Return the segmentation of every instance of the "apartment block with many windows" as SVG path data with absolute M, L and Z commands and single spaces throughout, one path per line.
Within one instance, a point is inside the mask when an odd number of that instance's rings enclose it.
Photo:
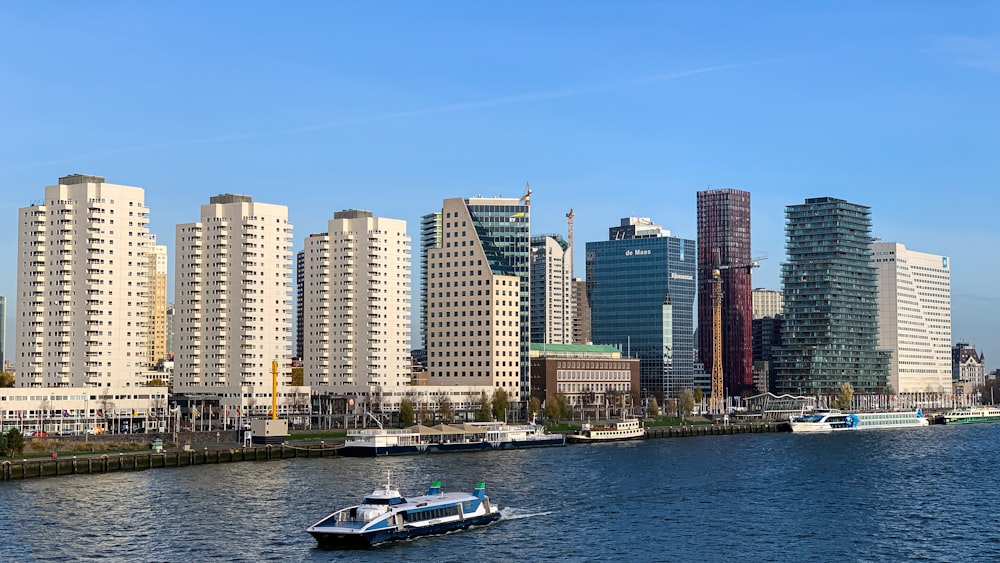
M 359 402 L 379 403 L 387 410 L 394 410 L 405 394 L 410 383 L 411 263 L 411 241 L 406 232 L 406 222 L 402 220 L 374 217 L 370 211 L 346 210 L 335 213 L 326 232 L 307 236 L 303 253 L 303 323 L 305 383 L 315 390 L 341 396 L 359 397 Z
M 210 204 L 202 205 L 199 222 L 176 225 L 175 310 L 175 339 L 177 348 L 175 360 L 174 391 L 187 394 L 212 393 L 220 397 L 220 404 L 241 408 L 241 412 L 267 413 L 272 401 L 272 363 L 278 362 L 280 405 L 284 402 L 290 378 L 287 365 L 292 353 L 291 315 L 292 303 L 292 229 L 285 206 L 256 202 L 246 195 L 221 194 L 210 198 Z
M 142 188 L 106 183 L 104 177 L 74 174 L 60 178 L 57 185 L 45 187 L 43 202 L 18 210 L 18 285 L 16 323 L 16 384 L 20 387 L 133 387 L 146 383 L 143 374 L 149 362 L 149 247 L 148 214 Z

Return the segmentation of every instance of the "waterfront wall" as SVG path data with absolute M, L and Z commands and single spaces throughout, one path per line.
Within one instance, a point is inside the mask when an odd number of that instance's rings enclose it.
M 267 446 L 224 449 L 194 448 L 165 452 L 136 452 L 94 456 L 66 456 L 36 459 L 8 460 L 0 462 L 0 481 L 80 474 L 105 473 L 115 471 L 134 471 L 150 469 L 251 461 L 264 461 L 303 457 L 332 457 L 336 455 L 334 447 L 315 445 L 307 447 L 277 446 Z
M 725 435 L 755 433 L 783 432 L 790 431 L 788 423 L 779 423 L 711 425 L 706 424 L 677 426 L 647 427 L 647 438 L 660 438 L 703 436 L 712 435 Z
M 164 452 L 136 452 L 96 455 L 64 455 L 48 458 L 0 461 L 0 481 L 24 479 L 28 478 L 143 470 L 161 468 L 250 461 L 263 461 L 304 457 L 337 457 L 338 440 L 328 440 L 319 444 L 297 445 L 264 445 L 248 447 L 219 447 L 223 445 L 236 443 L 238 431 L 221 431 L 217 437 L 215 432 L 185 433 L 178 434 L 177 447 Z M 764 423 L 760 424 L 698 425 L 672 426 L 647 428 L 647 439 L 780 432 L 790 431 L 787 423 Z M 166 446 L 172 443 L 173 434 L 141 434 L 137 435 L 104 435 L 88 437 L 86 443 L 83 437 L 64 437 L 49 439 L 64 444 L 77 440 L 82 444 L 88 444 L 98 449 L 127 442 L 150 442 L 159 437 Z

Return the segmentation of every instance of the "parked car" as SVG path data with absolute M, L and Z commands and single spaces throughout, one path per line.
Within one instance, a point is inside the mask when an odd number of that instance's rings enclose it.
M 48 437 L 48 433 L 44 431 L 35 431 L 30 435 L 33 437 Z

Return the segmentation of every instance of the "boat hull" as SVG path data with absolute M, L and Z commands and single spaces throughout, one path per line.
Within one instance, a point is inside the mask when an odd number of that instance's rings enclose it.
M 986 416 L 964 417 L 950 418 L 946 416 L 944 417 L 944 423 L 949 425 L 960 424 L 970 424 L 993 423 L 1000 422 L 1000 416 Z
M 530 440 L 517 440 L 510 442 L 505 442 L 500 444 L 499 449 L 507 450 L 514 449 L 522 449 L 544 447 L 554 447 L 563 446 L 567 443 L 563 436 L 558 436 L 546 439 Z
M 501 516 L 499 512 L 494 512 L 483 515 L 470 517 L 461 520 L 448 521 L 431 525 L 405 528 L 401 530 L 395 529 L 382 529 L 373 531 L 352 533 L 343 531 L 326 532 L 320 529 L 313 529 L 308 532 L 316 539 L 319 549 L 366 549 L 385 543 L 427 536 L 437 535 L 489 524 L 499 520 Z
M 640 435 L 621 437 L 593 437 L 578 435 L 571 435 L 566 438 L 569 443 L 578 444 L 590 444 L 616 442 L 641 440 L 645 438 L 645 434 L 640 434 Z
M 919 409 L 915 411 L 899 411 L 854 413 L 830 412 L 793 418 L 789 423 L 792 433 L 827 433 L 831 432 L 913 428 L 927 427 L 930 422 L 924 417 Z

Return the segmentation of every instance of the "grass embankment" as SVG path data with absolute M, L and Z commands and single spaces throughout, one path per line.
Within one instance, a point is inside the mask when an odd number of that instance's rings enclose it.
M 60 456 L 71 455 L 93 455 L 126 453 L 140 451 L 148 451 L 151 447 L 151 440 L 124 440 L 120 442 L 93 442 L 87 443 L 71 442 L 64 442 L 58 439 L 50 438 L 32 438 L 25 441 L 24 453 L 14 456 L 23 459 L 33 459 L 50 457 L 54 451 Z M 176 444 L 164 443 L 164 448 L 176 447 Z
M 701 417 L 682 418 L 676 417 L 660 417 L 653 419 L 646 419 L 643 424 L 646 427 L 679 426 L 683 425 L 687 426 L 696 425 L 710 425 L 712 422 Z

